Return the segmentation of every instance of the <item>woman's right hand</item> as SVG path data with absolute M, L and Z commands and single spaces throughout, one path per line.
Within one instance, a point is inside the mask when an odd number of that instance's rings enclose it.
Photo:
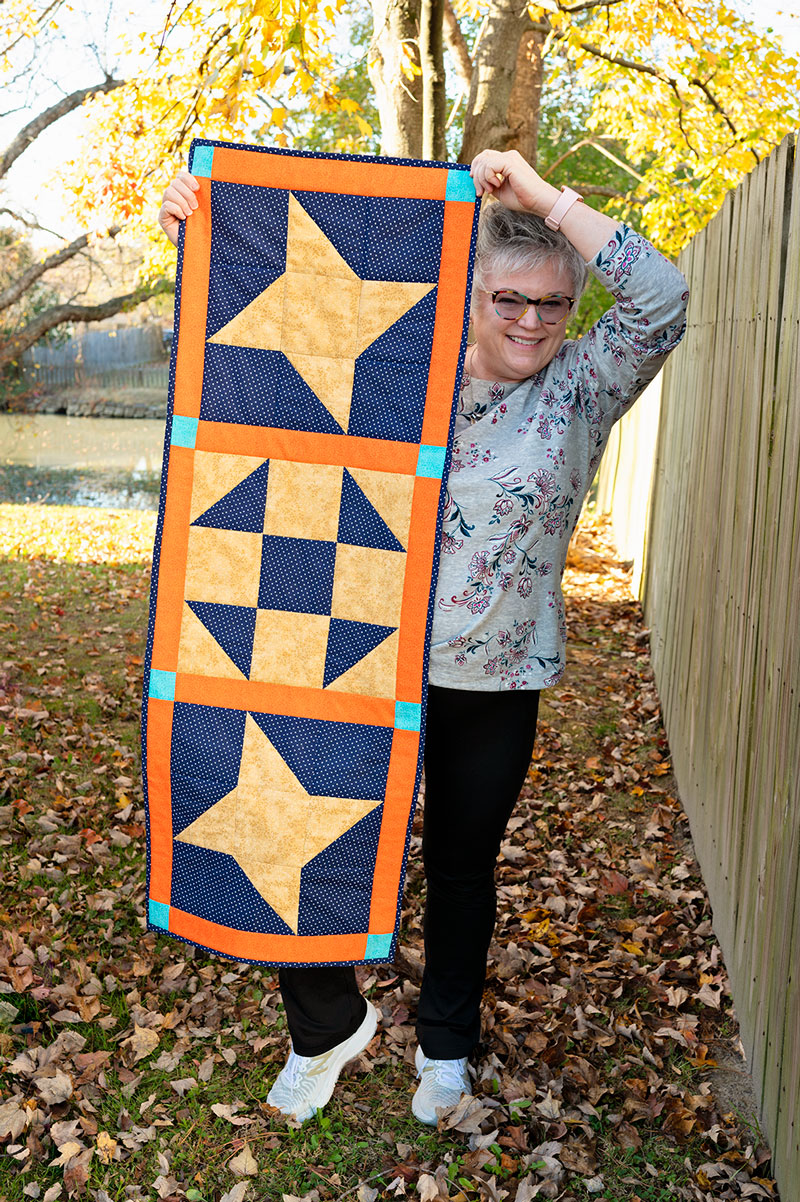
M 509 209 L 528 211 L 543 217 L 550 211 L 560 194 L 559 190 L 543 179 L 518 151 L 514 150 L 502 152 L 490 149 L 482 150 L 472 161 L 470 171 L 476 190 L 477 196 L 492 195 Z
M 173 180 L 164 192 L 158 218 L 159 224 L 173 245 L 177 245 L 180 223 L 188 217 L 199 205 L 194 193 L 200 188 L 197 180 L 190 173 L 183 171 Z

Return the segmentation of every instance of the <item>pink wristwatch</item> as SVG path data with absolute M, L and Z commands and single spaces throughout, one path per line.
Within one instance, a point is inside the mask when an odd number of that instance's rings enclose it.
M 544 218 L 546 226 L 552 230 L 559 230 L 564 217 L 574 204 L 583 201 L 583 197 L 573 189 L 562 185 L 561 194 L 548 214 Z

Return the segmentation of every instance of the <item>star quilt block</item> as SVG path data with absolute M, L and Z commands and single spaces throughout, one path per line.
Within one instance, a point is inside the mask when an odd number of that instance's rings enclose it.
M 199 206 L 181 233 L 162 492 L 156 539 L 143 706 L 143 762 L 148 820 L 149 927 L 236 959 L 271 964 L 363 963 L 390 960 L 394 954 L 409 834 L 420 778 L 425 725 L 426 659 L 453 412 L 465 346 L 477 204 L 467 169 L 456 165 L 282 151 L 195 141 L 189 166 L 200 182 Z

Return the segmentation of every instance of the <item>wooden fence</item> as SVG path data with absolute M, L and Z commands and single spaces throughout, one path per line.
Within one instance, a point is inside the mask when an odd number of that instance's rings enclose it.
M 169 368 L 167 363 L 134 365 L 123 365 L 118 368 L 94 369 L 81 363 L 68 364 L 24 364 L 23 377 L 27 385 L 49 392 L 63 388 L 78 388 L 85 387 L 109 389 L 135 388 L 158 389 L 166 392 L 169 380 Z
M 104 329 L 89 329 L 57 345 L 37 344 L 22 355 L 23 376 L 27 384 L 48 390 L 86 386 L 109 388 L 153 388 L 166 390 L 168 382 L 168 346 L 161 326 L 154 321 L 145 325 Z
M 636 558 L 655 671 L 680 792 L 712 903 L 715 929 L 725 956 L 742 1037 L 783 1197 L 797 1199 L 800 1172 L 800 155 L 795 134 L 749 176 L 679 259 L 692 291 L 687 336 L 663 373 L 660 401 L 624 420 L 600 472 L 600 496 L 628 558 Z M 656 448 L 651 472 L 641 469 L 647 441 Z

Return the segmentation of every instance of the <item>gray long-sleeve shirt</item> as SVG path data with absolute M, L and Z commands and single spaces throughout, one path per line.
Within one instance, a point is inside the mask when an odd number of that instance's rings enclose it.
M 569 540 L 612 427 L 655 376 L 684 333 L 688 293 L 685 278 L 644 239 L 623 225 L 588 267 L 613 294 L 615 303 L 580 341 L 566 341 L 545 369 L 518 384 L 501 384 L 464 377 L 456 418 L 454 444 L 446 498 L 428 677 L 433 685 L 472 690 L 498 690 L 547 687 L 557 682 L 565 668 L 566 625 L 561 584 Z

